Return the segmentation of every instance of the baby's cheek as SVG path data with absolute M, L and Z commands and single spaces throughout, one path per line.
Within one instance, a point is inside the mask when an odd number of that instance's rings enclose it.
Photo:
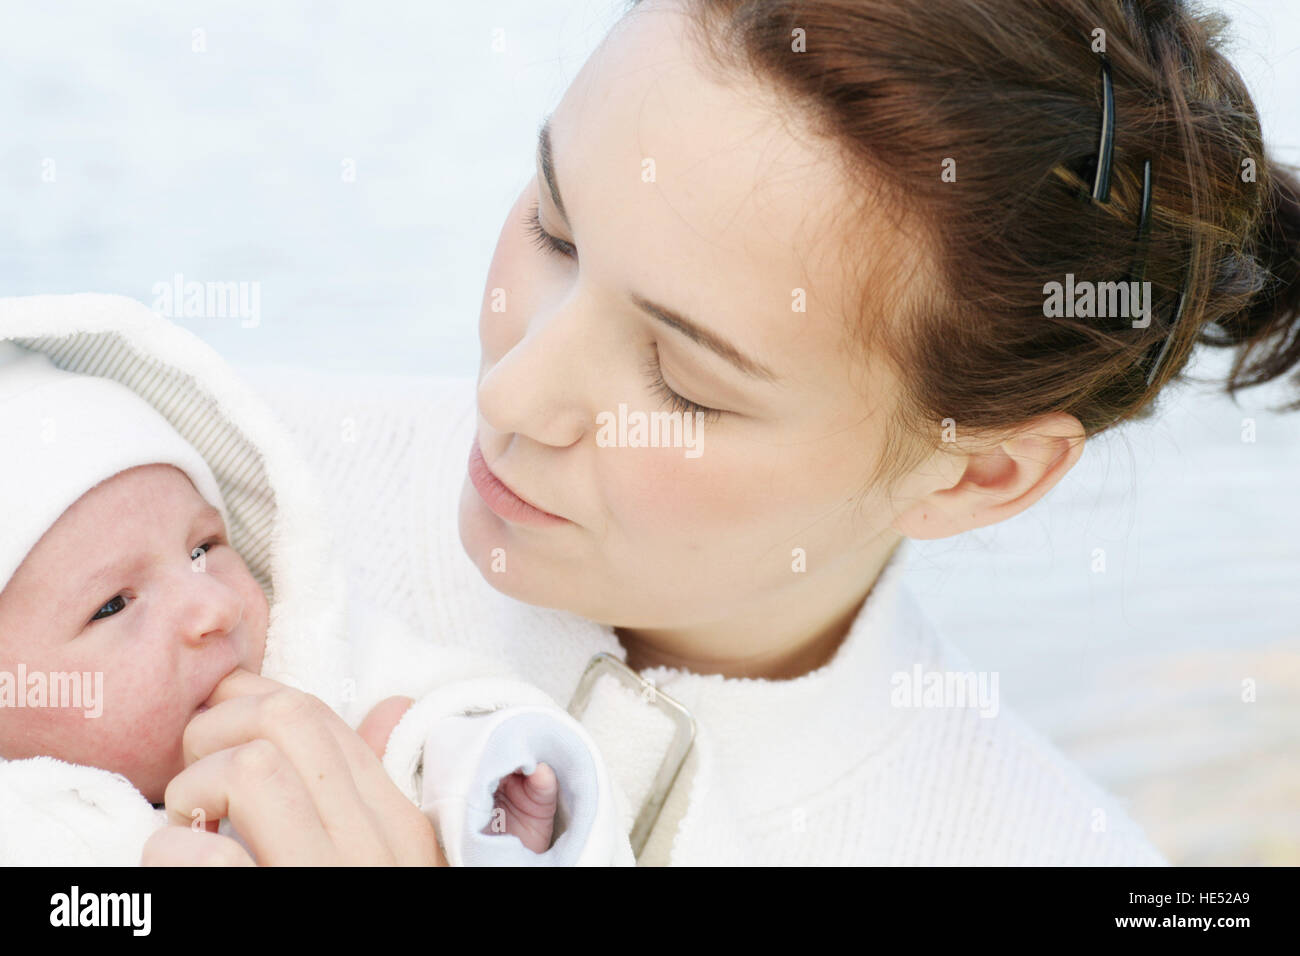
M 269 624 L 269 605 L 265 594 L 249 574 L 246 585 L 246 603 L 245 620 L 248 630 L 245 645 L 241 651 L 240 666 L 254 673 L 260 673 L 265 655 L 266 637 Z
M 186 725 L 191 716 L 187 702 L 174 687 L 165 682 L 141 682 L 138 675 L 128 673 L 106 676 L 103 716 L 86 722 L 95 725 L 94 737 L 102 758 L 91 762 L 125 775 L 142 790 L 163 784 L 183 768 L 181 740 Z
M 47 708 L 33 708 L 27 700 L 27 707 L 6 709 L 0 727 L 0 757 L 7 759 L 24 759 L 37 756 L 51 756 L 71 761 L 73 755 L 85 749 L 79 738 L 85 730 L 84 723 L 80 718 L 69 719 L 69 714 Z
M 168 716 L 151 706 L 141 707 L 126 698 L 115 698 L 110 691 L 111 681 L 103 687 L 103 697 L 95 693 L 92 674 L 91 692 L 75 699 L 70 695 L 60 700 L 49 697 L 44 707 L 29 707 L 6 714 L 4 728 L 0 736 L 0 754 L 13 759 L 47 755 L 74 764 L 98 767 L 124 775 L 139 787 L 175 760 L 180 748 L 166 730 Z

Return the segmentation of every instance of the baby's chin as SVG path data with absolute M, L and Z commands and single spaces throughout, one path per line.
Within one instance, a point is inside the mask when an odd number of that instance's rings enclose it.
M 159 725 L 165 722 L 168 728 L 166 733 L 156 732 L 145 736 L 149 753 L 137 753 L 127 761 L 130 765 L 118 771 L 130 781 L 150 803 L 157 805 L 163 803 L 167 786 L 175 776 L 185 769 L 183 737 L 186 726 L 197 712 L 179 716 L 173 713 L 157 716 L 154 727 L 160 731 Z
M 174 754 L 164 761 L 153 762 L 136 770 L 127 776 L 132 783 L 145 797 L 151 804 L 160 805 L 164 802 L 167 785 L 185 768 L 179 737 Z

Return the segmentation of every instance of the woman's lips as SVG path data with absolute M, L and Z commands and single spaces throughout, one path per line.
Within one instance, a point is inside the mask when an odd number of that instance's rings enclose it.
M 502 518 L 513 523 L 537 527 L 544 527 L 571 523 L 566 519 L 540 509 L 520 497 L 495 475 L 488 466 L 483 456 L 476 436 L 470 451 L 468 466 L 468 474 L 472 484 L 489 509 Z

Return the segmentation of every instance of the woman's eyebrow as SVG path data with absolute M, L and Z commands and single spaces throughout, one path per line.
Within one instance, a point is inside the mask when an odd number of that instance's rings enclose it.
M 707 348 L 747 375 L 773 383 L 780 382 L 779 376 L 762 363 L 747 356 L 738 349 L 700 324 L 672 309 L 653 302 L 635 293 L 628 293 L 631 303 L 650 317 L 688 337 L 692 341 Z M 547 115 L 541 126 L 538 135 L 537 158 L 542 174 L 555 206 L 565 223 L 569 225 L 558 183 L 550 134 L 551 115 Z
M 559 188 L 555 171 L 550 131 L 551 115 L 548 115 L 542 123 L 538 136 L 537 154 L 543 176 L 552 198 L 554 204 L 564 222 L 568 225 L 568 219 Z
M 729 343 L 697 323 L 670 309 L 655 303 L 635 293 L 629 293 L 629 299 L 636 307 L 661 323 L 683 334 L 696 343 L 704 346 L 750 377 L 758 378 L 774 384 L 780 381 L 779 377 L 765 365 L 746 356 Z

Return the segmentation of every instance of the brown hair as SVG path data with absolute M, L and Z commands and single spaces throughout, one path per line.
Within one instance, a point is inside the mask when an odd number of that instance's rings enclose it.
M 919 226 L 932 264 L 910 269 L 937 277 L 877 330 L 906 386 L 902 423 L 915 435 L 934 434 L 939 420 L 951 416 L 966 430 L 996 434 L 1049 411 L 1075 415 L 1089 435 L 1148 411 L 1153 397 L 1185 364 L 1196 342 L 1240 348 L 1228 383 L 1229 391 L 1281 377 L 1300 362 L 1300 192 L 1293 177 L 1266 159 L 1256 110 L 1237 72 L 1218 49 L 1225 22 L 1192 12 L 1177 0 L 689 0 L 698 39 L 721 73 L 738 70 L 776 91 L 836 148 L 850 177 L 857 170 L 872 199 L 893 196 L 893 206 Z M 1097 282 L 1126 280 L 1135 266 L 1143 160 L 1152 163 L 1151 223 L 1144 270 L 1155 294 L 1149 328 L 1133 328 L 1131 318 L 1049 318 L 1044 315 L 1044 284 L 1070 274 Z M 1088 200 L 1101 120 L 1099 29 L 1111 67 L 1117 118 L 1109 202 Z M 1159 373 L 1148 387 L 1145 375 L 1166 337 L 1178 294 L 1190 271 L 1189 296 Z M 861 321 L 876 290 L 867 287 L 855 316 Z M 955 162 L 955 182 L 941 178 L 944 160 Z

